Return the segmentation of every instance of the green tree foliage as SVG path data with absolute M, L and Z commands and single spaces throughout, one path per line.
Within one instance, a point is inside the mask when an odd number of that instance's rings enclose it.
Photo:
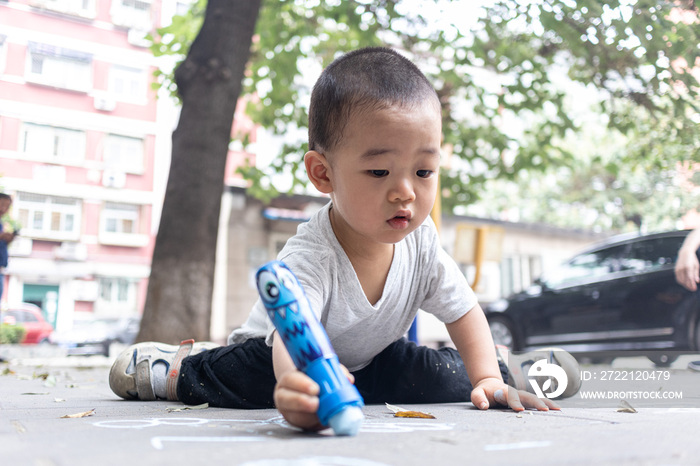
M 574 0 L 503 0 L 489 3 L 477 10 L 467 2 L 440 0 L 389 1 L 291 0 L 264 0 L 260 15 L 244 89 L 254 97 L 246 110 L 255 121 L 279 136 L 306 127 L 308 94 L 316 74 L 340 53 L 363 46 L 385 45 L 397 48 L 414 60 L 433 82 L 442 101 L 445 142 L 453 154 L 442 173 L 443 201 L 447 209 L 474 203 L 489 179 L 524 180 L 526 174 L 567 167 L 574 174 L 582 156 L 571 142 L 583 123 L 573 116 L 568 97 L 572 83 L 596 96 L 590 103 L 609 132 L 624 140 L 624 149 L 605 155 L 605 165 L 595 164 L 604 155 L 593 151 L 587 164 L 613 178 L 622 171 L 672 173 L 683 160 L 700 160 L 699 73 L 692 74 L 692 66 L 700 66 L 698 11 L 693 1 L 632 0 L 620 1 Z M 275 190 L 264 181 L 269 174 L 285 172 L 294 177 L 293 191 L 304 186 L 306 179 L 300 169 L 305 142 L 288 138 L 280 154 L 269 167 L 243 167 L 258 196 Z M 160 31 L 153 48 L 157 55 L 183 55 L 193 37 L 206 2 L 200 0 L 189 14 Z M 173 87 L 165 74 L 162 83 Z

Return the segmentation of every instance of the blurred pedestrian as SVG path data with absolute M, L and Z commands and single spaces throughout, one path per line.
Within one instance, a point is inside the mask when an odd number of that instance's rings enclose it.
M 2 221 L 0 221 L 0 301 L 1 303 L 4 289 L 4 270 L 8 264 L 8 246 L 14 239 L 16 235 L 16 232 L 5 232 Z M 12 204 L 12 198 L 8 194 L 0 193 L 0 220 L 8 212 Z
M 677 282 L 690 291 L 695 292 L 700 300 L 700 291 L 698 291 L 698 283 L 700 283 L 700 262 L 698 258 L 698 250 L 700 247 L 700 227 L 690 233 L 684 241 L 679 251 L 675 267 L 675 274 Z M 700 360 L 690 362 L 688 366 L 691 370 L 700 371 Z

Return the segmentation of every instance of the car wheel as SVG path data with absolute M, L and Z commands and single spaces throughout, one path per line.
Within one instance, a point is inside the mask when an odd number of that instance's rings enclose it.
M 495 345 L 501 345 L 506 347 L 511 350 L 517 350 L 516 338 L 511 325 L 506 319 L 498 317 L 489 318 L 489 326 Z
M 677 358 L 677 356 L 664 354 L 658 354 L 660 355 L 647 356 L 647 358 L 653 362 L 657 367 L 669 367 Z

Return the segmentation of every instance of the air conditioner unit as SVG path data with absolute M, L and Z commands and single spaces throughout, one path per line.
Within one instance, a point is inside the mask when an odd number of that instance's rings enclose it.
M 151 42 L 145 38 L 149 32 L 134 28 L 130 28 L 127 34 L 127 41 L 132 45 L 139 47 L 147 48 L 151 46 Z
M 94 96 L 94 105 L 95 109 L 102 111 L 113 111 L 116 106 L 115 100 L 107 97 L 101 96 Z
M 85 261 L 87 258 L 87 247 L 85 244 L 69 242 L 64 242 L 59 246 L 54 249 L 54 258 L 59 259 L 73 261 Z
M 42 8 L 46 7 L 52 3 L 54 3 L 50 0 L 30 0 L 29 5 L 35 7 Z
M 73 289 L 73 299 L 77 301 L 96 301 L 98 297 L 98 292 L 99 290 L 97 281 L 77 280 L 72 281 Z
M 126 175 L 124 172 L 112 170 L 104 170 L 102 178 L 102 182 L 103 186 L 113 188 L 123 188 L 125 185 Z

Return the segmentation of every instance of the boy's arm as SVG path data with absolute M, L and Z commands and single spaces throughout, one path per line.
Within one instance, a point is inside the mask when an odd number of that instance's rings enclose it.
M 479 409 L 487 409 L 491 406 L 502 405 L 510 406 L 514 411 L 521 411 L 527 408 L 535 408 L 539 410 L 558 409 L 556 405 L 549 400 L 541 400 L 532 394 L 514 389 L 505 384 L 502 378 L 492 338 L 487 320 L 481 308 L 478 304 L 468 312 L 456 321 L 446 325 L 449 334 L 463 360 L 470 381 L 473 387 L 471 398 L 472 403 Z
M 319 430 L 324 428 L 320 423 L 317 413 L 319 405 L 318 395 L 320 390 L 317 384 L 308 376 L 296 368 L 282 341 L 275 332 L 273 338 L 273 367 L 277 383 L 274 390 L 274 401 L 277 408 L 286 420 L 291 424 L 306 430 Z
M 449 334 L 463 360 L 469 379 L 475 389 L 479 383 L 489 380 L 503 383 L 489 327 L 481 307 L 478 303 L 468 312 L 456 321 L 446 325 Z M 486 409 L 494 401 L 483 398 L 474 403 L 479 409 Z

